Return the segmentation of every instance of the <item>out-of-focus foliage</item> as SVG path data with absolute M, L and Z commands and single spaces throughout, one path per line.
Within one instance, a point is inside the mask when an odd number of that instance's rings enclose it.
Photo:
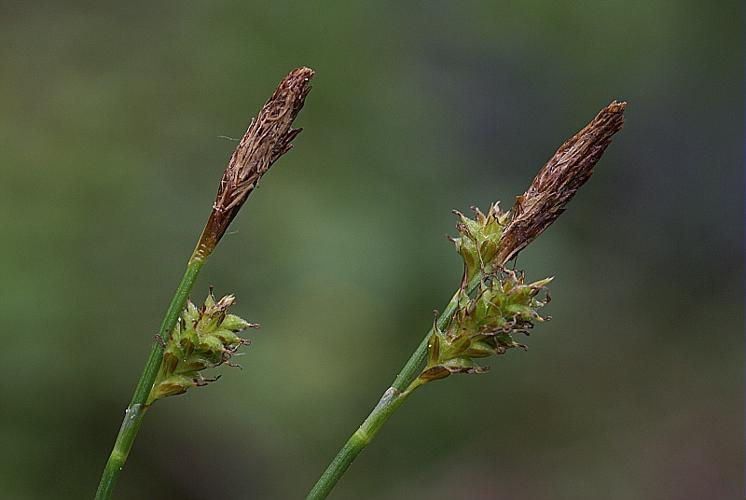
M 529 281 L 553 274 L 551 320 L 529 341 L 529 353 L 495 358 L 488 376 L 449 378 L 421 389 L 395 416 L 340 483 L 336 498 L 457 498 L 592 499 L 735 498 L 742 489 L 742 239 L 741 202 L 743 14 L 742 2 L 533 2 L 5 2 L 0 8 L 0 178 L 2 377 L 0 482 L 4 498 L 86 498 L 92 494 L 150 343 L 207 215 L 224 165 L 238 137 L 282 76 L 295 66 L 308 65 L 318 72 L 299 123 L 305 130 L 251 198 L 199 280 L 194 297 L 201 298 L 211 284 L 240 298 L 233 311 L 263 324 L 237 369 L 210 388 L 163 401 L 148 416 L 120 482 L 119 499 L 300 498 L 384 390 L 459 283 L 462 261 L 442 235 L 456 233 L 450 210 L 502 200 L 507 208 L 557 147 L 613 98 L 628 100 L 626 125 L 565 215 L 518 259 Z

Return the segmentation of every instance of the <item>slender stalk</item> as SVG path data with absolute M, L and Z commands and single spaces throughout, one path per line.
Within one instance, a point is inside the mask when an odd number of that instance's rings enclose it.
M 372 440 L 383 425 L 402 403 L 422 384 L 417 377 L 424 367 L 427 355 L 428 342 L 432 333 L 432 328 L 425 336 L 422 341 L 405 364 L 390 387 L 385 391 L 378 403 L 358 429 L 348 440 L 329 465 L 307 496 L 308 500 L 325 499 L 350 465 Z M 436 321 L 438 328 L 445 329 L 458 307 L 455 294 Z M 484 273 L 478 272 L 467 285 L 467 293 L 472 294 L 484 278 Z
M 393 413 L 420 384 L 415 380 L 406 391 L 400 391 L 393 387 L 389 388 L 383 395 L 379 402 L 355 433 L 347 441 L 309 493 L 306 499 L 321 499 L 326 498 L 355 458 L 373 439 L 378 431 Z
M 164 347 L 186 303 L 189 294 L 202 267 L 221 239 L 242 206 L 258 184 L 261 178 L 278 159 L 292 148 L 292 141 L 303 130 L 292 128 L 293 122 L 302 108 L 311 88 L 310 81 L 314 75 L 313 69 L 302 67 L 294 70 L 281 80 L 278 86 L 249 127 L 232 155 L 221 179 L 211 213 L 188 263 L 186 271 L 172 299 L 135 390 L 102 475 L 95 498 L 99 500 L 105 500 L 110 498 L 117 480 L 123 468 L 150 402 L 149 398 L 163 359 Z
M 192 258 L 189 262 L 185 273 L 181 280 L 167 310 L 157 337 L 153 344 L 145 366 L 136 386 L 132 399 L 127 409 L 113 448 L 106 464 L 95 496 L 96 500 L 102 500 L 110 498 L 118 478 L 123 468 L 148 407 L 147 400 L 158 373 L 163 355 L 163 346 L 185 306 L 186 301 L 200 271 L 205 262 L 205 258 Z
M 525 193 L 518 197 L 511 211 L 511 217 L 501 236 L 500 245 L 494 258 L 494 264 L 500 267 L 513 258 L 558 218 L 577 191 L 590 177 L 596 164 L 611 141 L 612 136 L 622 128 L 626 103 L 614 101 L 599 112 L 592 121 L 562 145 L 539 172 Z M 378 403 L 356 432 L 352 435 L 327 468 L 308 495 L 306 499 L 323 499 L 328 495 L 355 458 L 372 440 L 380 428 L 404 401 L 422 382 L 418 377 L 425 365 L 429 341 L 433 332 L 431 328 Z M 455 295 L 437 320 L 438 329 L 444 330 L 458 309 L 458 302 Z M 486 276 L 485 271 L 477 271 L 466 287 L 467 293 L 472 294 Z

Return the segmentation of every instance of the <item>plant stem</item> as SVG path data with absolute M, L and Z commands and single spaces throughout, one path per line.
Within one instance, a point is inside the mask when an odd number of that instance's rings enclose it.
M 275 91 L 252 122 L 232 155 L 221 179 L 211 213 L 189 261 L 184 275 L 172 299 L 137 386 L 101 478 L 95 498 L 99 500 L 109 499 L 135 439 L 145 413 L 150 403 L 149 398 L 162 363 L 165 345 L 184 307 L 189 294 L 202 267 L 261 178 L 278 159 L 292 148 L 292 141 L 303 130 L 292 128 L 293 122 L 302 108 L 311 88 L 310 81 L 315 74 L 310 68 L 302 67 L 290 72 L 280 83 Z
M 163 355 L 163 347 L 175 325 L 185 305 L 186 301 L 206 258 L 193 256 L 188 263 L 186 271 L 179 284 L 169 306 L 159 331 L 158 338 L 154 341 L 144 369 L 136 386 L 131 402 L 127 409 L 113 448 L 105 467 L 95 496 L 95 500 L 104 500 L 110 498 L 117 480 L 123 468 L 148 407 L 147 401 L 162 361 Z
M 613 135 L 623 128 L 625 103 L 614 101 L 600 112 L 588 125 L 565 142 L 539 172 L 523 195 L 517 197 L 508 225 L 502 230 L 498 252 L 492 263 L 499 268 L 513 258 L 556 220 L 577 191 L 590 177 L 596 164 L 609 144 Z M 411 393 L 423 383 L 419 377 L 427 359 L 428 343 L 433 332 L 432 328 L 417 348 L 379 402 L 357 431 L 350 438 L 330 464 L 310 492 L 307 499 L 323 499 L 327 496 L 355 458 L 371 441 L 380 428 Z M 454 296 L 437 320 L 438 329 L 444 330 L 458 308 L 458 296 Z M 464 287 L 470 296 L 488 273 L 481 269 Z
M 325 499 L 353 461 L 373 439 L 379 430 L 394 412 L 407 398 L 411 393 L 423 383 L 418 377 L 425 364 L 429 340 L 433 330 L 431 329 L 424 338 L 401 370 L 392 384 L 385 392 L 377 404 L 355 433 L 351 436 L 332 461 L 307 496 L 307 500 Z M 456 294 L 437 319 L 436 323 L 439 329 L 445 329 L 458 307 Z M 482 272 L 478 272 L 467 285 L 467 293 L 472 294 L 486 275 Z
M 392 386 L 385 392 L 376 406 L 358 429 L 348 440 L 336 456 L 308 495 L 306 499 L 325 499 L 355 458 L 373 439 L 378 431 L 393 413 L 420 384 L 419 380 L 415 380 L 406 391 L 400 391 Z

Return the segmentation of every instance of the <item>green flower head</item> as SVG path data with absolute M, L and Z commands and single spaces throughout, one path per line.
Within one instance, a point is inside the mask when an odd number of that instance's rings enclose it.
M 435 324 L 428 345 L 428 363 L 419 378 L 423 381 L 445 378 L 452 373 L 482 373 L 487 369 L 477 365 L 473 359 L 503 354 L 513 347 L 527 347 L 515 341 L 513 336 L 518 333 L 528 334 L 536 322 L 541 322 L 546 320 L 537 311 L 548 302 L 548 295 L 542 300 L 538 297 L 552 279 L 552 277 L 525 285 L 523 273 L 505 270 L 499 270 L 485 278 L 473 298 L 463 288 L 456 294 L 458 309 L 444 330 L 440 330 Z
M 227 312 L 235 301 L 234 295 L 227 295 L 216 301 L 211 291 L 200 308 L 189 300 L 164 348 L 164 354 L 159 373 L 148 400 L 148 405 L 157 400 L 165 397 L 184 393 L 191 387 L 202 386 L 219 378 L 208 379 L 202 376 L 201 371 L 221 365 L 238 366 L 230 360 L 242 345 L 249 344 L 248 340 L 241 337 L 237 334 L 245 329 L 259 326 Z

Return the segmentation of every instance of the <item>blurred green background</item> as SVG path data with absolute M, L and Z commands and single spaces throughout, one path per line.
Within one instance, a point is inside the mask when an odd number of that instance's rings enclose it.
M 299 123 L 306 130 L 262 183 L 203 272 L 193 297 L 201 300 L 209 287 L 238 296 L 237 314 L 262 324 L 241 362 L 245 370 L 225 371 L 219 384 L 159 403 L 147 418 L 116 492 L 120 499 L 300 498 L 377 400 L 459 283 L 461 262 L 444 236 L 455 232 L 451 211 L 500 199 L 507 208 L 557 147 L 613 98 L 628 100 L 627 124 L 565 215 L 521 255 L 518 264 L 531 279 L 555 274 L 548 314 L 555 317 L 527 340 L 531 350 L 489 360 L 489 375 L 453 377 L 423 389 L 401 408 L 336 488 L 334 498 L 721 499 L 741 497 L 743 480 L 743 296 L 742 292 L 743 6 L 738 0 L 710 4 L 694 1 L 532 2 L 3 2 L 0 6 L 0 223 L 2 238 L 0 466 L 3 499 L 91 498 L 153 336 L 206 217 L 226 161 L 238 138 L 281 77 L 294 67 L 307 64 L 318 73 Z

